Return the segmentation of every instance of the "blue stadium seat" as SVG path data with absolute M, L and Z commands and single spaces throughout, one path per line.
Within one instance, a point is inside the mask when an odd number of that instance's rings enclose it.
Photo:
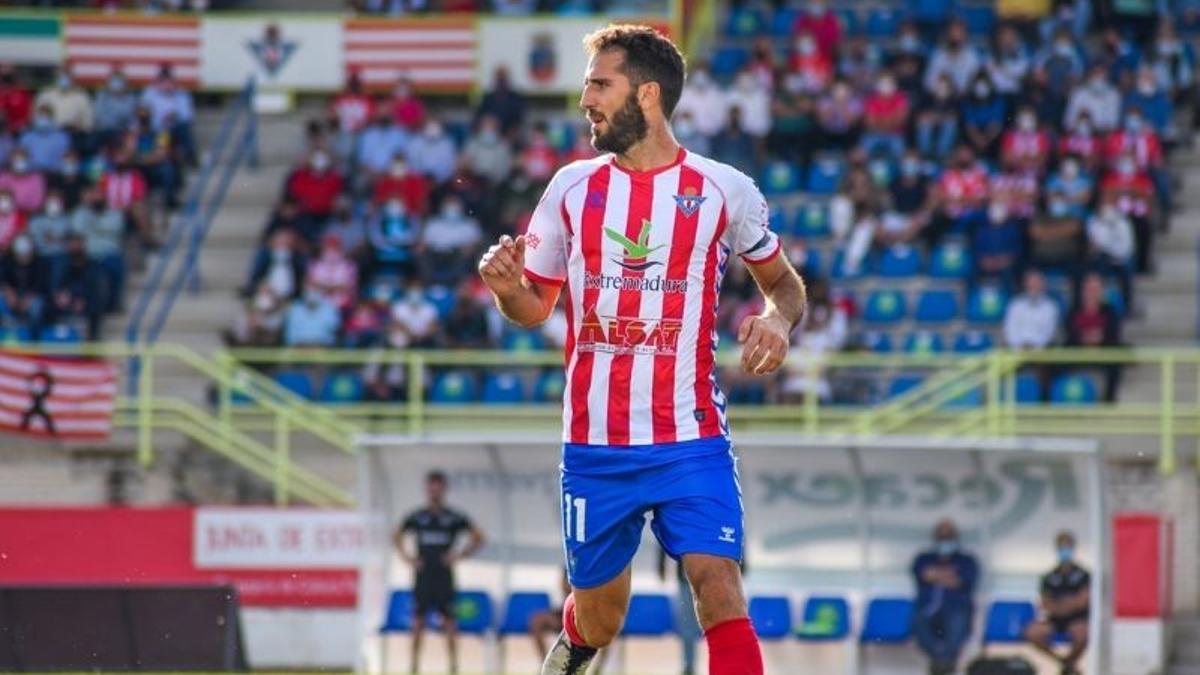
M 988 332 L 980 330 L 968 330 L 958 334 L 955 339 L 953 347 L 953 352 L 961 354 L 969 354 L 980 353 L 990 351 L 993 347 L 993 339 Z
M 973 323 L 986 324 L 997 324 L 1003 320 L 1008 299 L 1006 294 L 1001 288 L 994 286 L 982 286 L 975 289 L 970 295 L 968 299 L 966 315 L 967 320 Z
M 405 590 L 395 590 L 390 596 L 384 624 L 380 627 L 379 632 L 383 633 L 406 632 L 411 630 L 413 609 L 413 596 L 411 591 Z
M 941 408 L 953 410 L 956 409 L 977 408 L 982 406 L 984 402 L 984 395 L 982 387 L 975 387 L 944 403 Z
M 768 216 L 768 226 L 774 232 L 783 234 L 788 232 L 789 228 L 788 220 L 789 221 L 787 209 L 778 203 L 769 203 Z
M 355 403 L 363 400 L 365 388 L 364 382 L 360 373 L 353 371 L 331 372 L 324 380 L 319 396 L 319 400 L 324 403 L 336 404 L 343 403 Z
M 630 600 L 627 616 L 622 632 L 623 636 L 648 637 L 657 637 L 666 635 L 674 630 L 674 623 L 671 597 L 661 594 L 634 594 Z
M 800 179 L 799 172 L 793 164 L 777 160 L 769 163 L 764 167 L 761 180 L 762 191 L 767 195 L 779 195 L 797 191 L 800 187 Z
M 837 10 L 837 14 L 844 33 L 848 35 L 858 35 L 861 31 L 861 22 L 857 10 L 853 7 L 844 7 Z
M 82 336 L 79 330 L 74 326 L 70 324 L 57 324 L 42 330 L 39 336 L 39 341 L 43 343 L 52 344 L 75 344 L 82 341 Z
M 314 395 L 314 388 L 312 380 L 307 372 L 301 371 L 278 371 L 273 378 L 278 385 L 304 399 L 312 400 Z
M 958 13 L 966 24 L 969 32 L 973 36 L 988 36 L 993 30 L 996 20 L 995 9 L 989 3 L 980 5 L 966 5 L 960 6 Z
M 877 38 L 894 38 L 898 30 L 904 14 L 893 6 L 879 6 L 871 9 L 868 13 L 865 26 L 866 35 Z
M 442 373 L 435 379 L 430 398 L 431 403 L 444 404 L 461 404 L 473 402 L 477 399 L 477 385 L 474 379 L 468 374 L 461 371 L 453 370 Z
M 489 373 L 485 379 L 483 393 L 483 402 L 490 404 L 518 404 L 525 400 L 524 384 L 521 378 L 511 373 Z
M 534 393 L 534 400 L 538 402 L 551 403 L 560 403 L 563 399 L 563 395 L 565 387 L 565 378 L 563 373 L 560 369 L 547 371 L 540 376 L 535 384 Z
M 740 71 L 749 59 L 749 53 L 745 48 L 725 45 L 715 51 L 710 62 L 710 69 L 713 77 L 723 80 L 731 78 Z
M 920 274 L 923 262 L 922 257 L 918 249 L 910 246 L 892 246 L 883 251 L 877 262 L 876 273 L 880 276 L 890 278 L 909 278 Z
M 743 7 L 731 11 L 725 29 L 725 34 L 730 37 L 753 37 L 762 34 L 766 27 L 766 20 L 762 13 L 756 9 Z
M 771 20 L 771 33 L 773 37 L 782 38 L 791 38 L 795 23 L 800 14 L 800 10 L 796 8 L 786 6 L 778 8 L 774 13 Z
M 789 636 L 792 630 L 791 605 L 789 598 L 785 596 L 764 596 L 751 598 L 749 602 L 749 615 L 755 630 L 761 640 L 777 640 Z
M 549 595 L 543 592 L 515 592 L 510 595 L 506 604 L 504 615 L 497 631 L 501 636 L 514 635 L 523 635 L 527 633 L 530 619 L 533 615 L 550 610 L 551 606 L 551 599 Z
M 860 343 L 861 347 L 875 353 L 890 353 L 893 349 L 891 334 L 885 331 L 873 331 L 865 331 L 860 337 Z
M 32 333 L 30 329 L 23 325 L 12 327 L 0 328 L 0 344 L 5 344 L 24 343 L 32 340 Z
M 823 203 L 810 200 L 797 209 L 792 232 L 804 238 L 822 238 L 830 236 L 832 232 L 828 207 Z
M 1127 313 L 1127 305 L 1126 300 L 1120 288 L 1120 286 L 1114 283 L 1110 283 L 1106 288 L 1104 294 L 1104 301 L 1108 303 L 1119 316 L 1125 316 Z
M 918 299 L 915 315 L 915 319 L 920 322 L 941 324 L 957 319 L 960 313 L 958 295 L 957 291 L 933 289 L 922 292 Z
M 1098 399 L 1096 384 L 1090 376 L 1076 374 L 1066 374 L 1055 379 L 1051 386 L 1050 399 L 1052 403 L 1067 405 L 1087 405 L 1096 403 Z
M 863 277 L 865 265 L 860 265 L 859 269 L 852 273 L 847 272 L 844 264 L 845 260 L 845 256 L 843 251 L 839 250 L 835 252 L 832 267 L 830 273 L 832 279 L 839 281 L 850 281 L 860 279 Z
M 864 643 L 895 644 L 906 642 L 911 636 L 911 627 L 913 611 L 913 600 L 906 598 L 875 598 L 869 602 L 860 639 Z
M 904 351 L 910 354 L 936 354 L 944 351 L 944 342 L 941 334 L 935 331 L 927 330 L 919 330 L 910 332 L 905 339 Z
M 982 640 L 984 644 L 1018 644 L 1024 642 L 1024 630 L 1034 618 L 1036 614 L 1036 608 L 1032 602 L 1022 601 L 996 601 L 990 605 L 987 612 Z
M 845 165 L 841 160 L 834 157 L 821 157 L 811 163 L 805 186 L 807 192 L 820 195 L 832 195 L 837 191 L 845 171 Z
M 821 252 L 815 248 L 807 248 L 806 253 L 805 266 L 804 273 L 809 276 L 816 277 L 820 277 L 824 270 Z
M 909 374 L 896 376 L 889 384 L 888 398 L 894 398 L 902 395 L 916 388 L 922 384 L 925 378 L 920 375 Z
M 1029 373 L 1019 373 L 1016 378 L 1014 387 L 1016 400 L 1017 404 L 1035 404 L 1040 403 L 1042 399 L 1041 382 L 1037 376 Z
M 850 631 L 849 604 L 845 598 L 828 596 L 810 596 L 805 603 L 803 613 L 803 623 L 797 627 L 795 634 L 798 639 L 808 641 L 834 641 L 846 638 Z
M 875 156 L 868 162 L 867 168 L 870 175 L 877 186 L 884 189 L 893 182 L 897 174 L 897 170 L 894 164 L 887 158 L 879 155 L 878 148 L 871 150 Z
M 428 288 L 425 293 L 426 298 L 437 310 L 439 317 L 444 320 L 454 308 L 457 298 L 453 290 L 441 285 L 435 285 Z
M 456 596 L 454 609 L 459 632 L 478 635 L 488 632 L 492 626 L 492 604 L 489 596 L 483 591 L 459 591 Z M 391 594 L 384 624 L 379 629 L 380 633 L 406 632 L 411 630 L 414 607 L 413 593 L 408 590 L 396 590 Z M 432 613 L 427 619 L 427 625 L 436 630 L 440 628 L 441 618 Z
M 544 337 L 538 329 L 526 329 L 509 326 L 502 336 L 501 345 L 504 350 L 516 352 L 529 352 L 543 350 L 545 342 Z
M 908 0 L 908 5 L 912 18 L 923 23 L 941 23 L 948 20 L 954 8 L 954 0 Z
M 934 250 L 931 257 L 929 276 L 938 279 L 963 279 L 970 273 L 971 263 L 969 253 L 964 245 L 957 243 L 946 243 Z
M 863 315 L 863 320 L 868 323 L 877 324 L 893 324 L 903 319 L 907 313 L 907 302 L 904 294 L 895 290 L 887 289 L 874 291 L 868 297 L 866 306 Z

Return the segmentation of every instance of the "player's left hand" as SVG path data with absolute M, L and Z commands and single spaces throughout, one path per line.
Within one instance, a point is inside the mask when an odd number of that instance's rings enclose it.
M 753 315 L 746 318 L 739 328 L 737 339 L 743 346 L 740 366 L 748 373 L 755 375 L 765 375 L 776 371 L 784 361 L 788 350 L 790 328 L 782 317 Z
M 444 554 L 442 558 L 443 563 L 447 566 L 453 566 L 459 560 L 459 556 L 455 553 L 449 552 Z

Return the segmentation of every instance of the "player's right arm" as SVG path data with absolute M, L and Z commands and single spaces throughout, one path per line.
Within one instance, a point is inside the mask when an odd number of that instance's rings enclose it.
M 410 553 L 408 549 L 408 540 L 411 538 L 407 536 L 411 531 L 410 520 L 406 520 L 404 524 L 396 530 L 393 539 L 393 544 L 398 556 L 408 565 L 415 569 L 419 569 L 420 563 L 420 557 L 415 553 Z
M 491 291 L 502 314 L 512 322 L 527 328 L 539 325 L 549 317 L 557 301 L 560 287 L 533 281 L 525 274 L 525 255 L 527 243 L 524 234 L 514 239 L 504 234 L 496 245 L 491 246 L 481 259 L 478 269 L 483 280 Z

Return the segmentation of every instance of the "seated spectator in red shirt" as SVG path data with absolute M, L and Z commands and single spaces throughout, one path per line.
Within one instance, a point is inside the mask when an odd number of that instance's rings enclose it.
M 1051 146 L 1049 133 L 1040 127 L 1036 114 L 1032 108 L 1025 106 L 1018 111 L 1016 127 L 1005 133 L 1002 142 L 1001 159 L 1007 165 L 1014 165 L 1022 169 L 1042 174 L 1049 158 Z
M 1085 110 L 1077 119 L 1074 124 L 1059 138 L 1058 151 L 1060 157 L 1071 155 L 1079 157 L 1084 169 L 1089 172 L 1095 172 L 1099 167 L 1103 157 L 1101 139 L 1094 133 L 1094 126 L 1089 114 Z
M 934 246 L 945 233 L 956 226 L 970 228 L 982 220 L 986 203 L 989 197 L 989 178 L 985 170 L 976 160 L 974 152 L 967 145 L 961 145 L 956 149 L 953 161 L 943 173 L 936 184 L 932 195 L 934 212 L 924 235 L 930 246 Z
M 17 208 L 27 214 L 39 211 L 44 200 L 47 187 L 45 177 L 42 173 L 33 170 L 28 159 L 25 151 L 18 149 L 12 153 L 8 169 L 0 172 L 0 190 L 6 190 L 11 193 L 16 202 Z
M 1004 203 L 1009 214 L 1015 217 L 1027 219 L 1032 217 L 1035 212 L 1040 189 L 1039 178 L 1031 172 L 1009 165 L 1003 172 L 991 177 L 990 182 L 991 200 Z
M 893 159 L 899 158 L 904 153 L 904 135 L 909 121 L 910 105 L 907 95 L 898 89 L 895 77 L 891 73 L 885 72 L 879 76 L 874 92 L 867 97 L 864 108 L 864 122 L 865 130 L 861 145 L 870 155 L 880 152 Z
M 392 116 L 396 125 L 408 131 L 416 133 L 424 123 L 426 115 L 426 108 L 421 99 L 413 92 L 411 81 L 402 77 L 398 81 L 393 90 L 393 96 L 390 103 Z
M 331 166 L 331 158 L 325 150 L 317 150 L 312 152 L 306 164 L 294 170 L 287 180 L 287 195 L 297 202 L 302 215 L 323 223 L 330 214 L 338 197 L 343 192 L 344 182 L 342 175 Z
M 1134 224 L 1135 238 L 1135 269 L 1140 273 L 1150 272 L 1150 258 L 1154 226 L 1155 206 L 1155 195 L 1153 182 L 1145 172 L 1138 170 L 1135 158 L 1130 152 L 1118 156 L 1114 171 L 1109 172 L 1101 182 L 1100 191 L 1100 203 L 1113 204 Z
M 840 150 L 847 150 L 854 146 L 860 133 L 864 110 L 862 100 L 845 81 L 838 81 L 832 87 L 828 94 L 817 103 L 817 122 L 822 135 L 823 147 Z
M 811 33 L 803 32 L 795 40 L 795 51 L 789 60 L 790 75 L 788 79 L 793 90 L 806 93 L 815 94 L 824 92 L 832 81 L 834 72 L 831 58 L 820 52 L 815 39 Z
M 20 131 L 29 124 L 32 114 L 33 98 L 31 92 L 17 82 L 15 70 L 11 64 L 0 64 L 0 113 L 8 123 L 9 128 L 14 131 Z
M 816 45 L 821 54 L 827 59 L 832 60 L 837 54 L 842 37 L 842 31 L 839 18 L 829 10 L 825 0 L 811 0 L 808 4 L 807 9 L 796 19 L 793 29 L 793 34 L 798 35 L 808 33 L 814 36 Z
M 360 72 L 352 71 L 348 78 L 346 89 L 339 93 L 333 100 L 330 107 L 330 112 L 336 117 L 340 129 L 345 132 L 355 133 L 363 129 L 370 121 L 374 114 L 374 103 L 370 95 L 363 89 Z
M 344 252 L 340 238 L 335 235 L 327 235 L 322 238 L 320 255 L 308 264 L 306 279 L 307 288 L 314 290 L 342 311 L 348 310 L 356 296 L 358 273 L 357 265 Z
M 120 150 L 115 156 L 112 169 L 104 172 L 100 177 L 99 186 L 104 195 L 104 202 L 112 208 L 124 211 L 134 224 L 146 244 L 151 245 L 157 240 L 153 232 L 146 200 L 148 189 L 147 182 L 135 165 L 133 153 L 130 149 Z
M 1072 347 L 1117 347 L 1121 345 L 1121 318 L 1112 306 L 1104 300 L 1104 280 L 1098 274 L 1087 274 L 1082 284 L 1079 302 L 1066 319 L 1067 336 L 1066 345 Z M 1095 366 L 1103 370 L 1105 382 L 1104 401 L 1111 403 L 1115 402 L 1121 374 L 1121 366 L 1112 363 Z
M 537 181 L 547 181 L 554 173 L 559 163 L 558 154 L 548 141 L 546 136 L 544 123 L 534 128 L 530 134 L 527 146 L 521 154 L 519 162 L 523 167 L 526 174 Z
M 27 226 L 27 216 L 17 208 L 15 199 L 11 192 L 6 190 L 0 190 L 0 253 L 6 252 L 15 238 L 23 233 Z
M 773 89 L 777 66 L 774 48 L 770 38 L 762 37 L 756 40 L 751 52 L 750 59 L 744 68 L 754 75 L 761 85 L 769 91 Z
M 403 156 L 397 154 L 388 173 L 381 176 L 376 182 L 373 194 L 373 200 L 376 205 L 381 205 L 393 198 L 398 198 L 404 203 L 407 213 L 418 216 L 425 216 L 429 211 L 430 182 L 425 176 L 409 169 Z
M 1162 166 L 1163 158 L 1161 143 L 1157 133 L 1145 121 L 1140 111 L 1132 109 L 1127 115 L 1124 127 L 1113 131 L 1104 139 L 1104 157 L 1109 168 L 1114 168 L 1119 157 L 1125 154 L 1131 154 L 1139 171 L 1148 171 Z

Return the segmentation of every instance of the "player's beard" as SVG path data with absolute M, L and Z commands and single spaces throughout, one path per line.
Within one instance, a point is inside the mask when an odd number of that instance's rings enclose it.
M 636 92 L 632 92 L 627 98 L 623 107 L 607 119 L 609 130 L 604 134 L 593 134 L 592 145 L 598 152 L 611 152 L 617 154 L 622 154 L 635 144 L 644 139 L 648 133 L 648 126 L 646 118 L 637 101 Z

